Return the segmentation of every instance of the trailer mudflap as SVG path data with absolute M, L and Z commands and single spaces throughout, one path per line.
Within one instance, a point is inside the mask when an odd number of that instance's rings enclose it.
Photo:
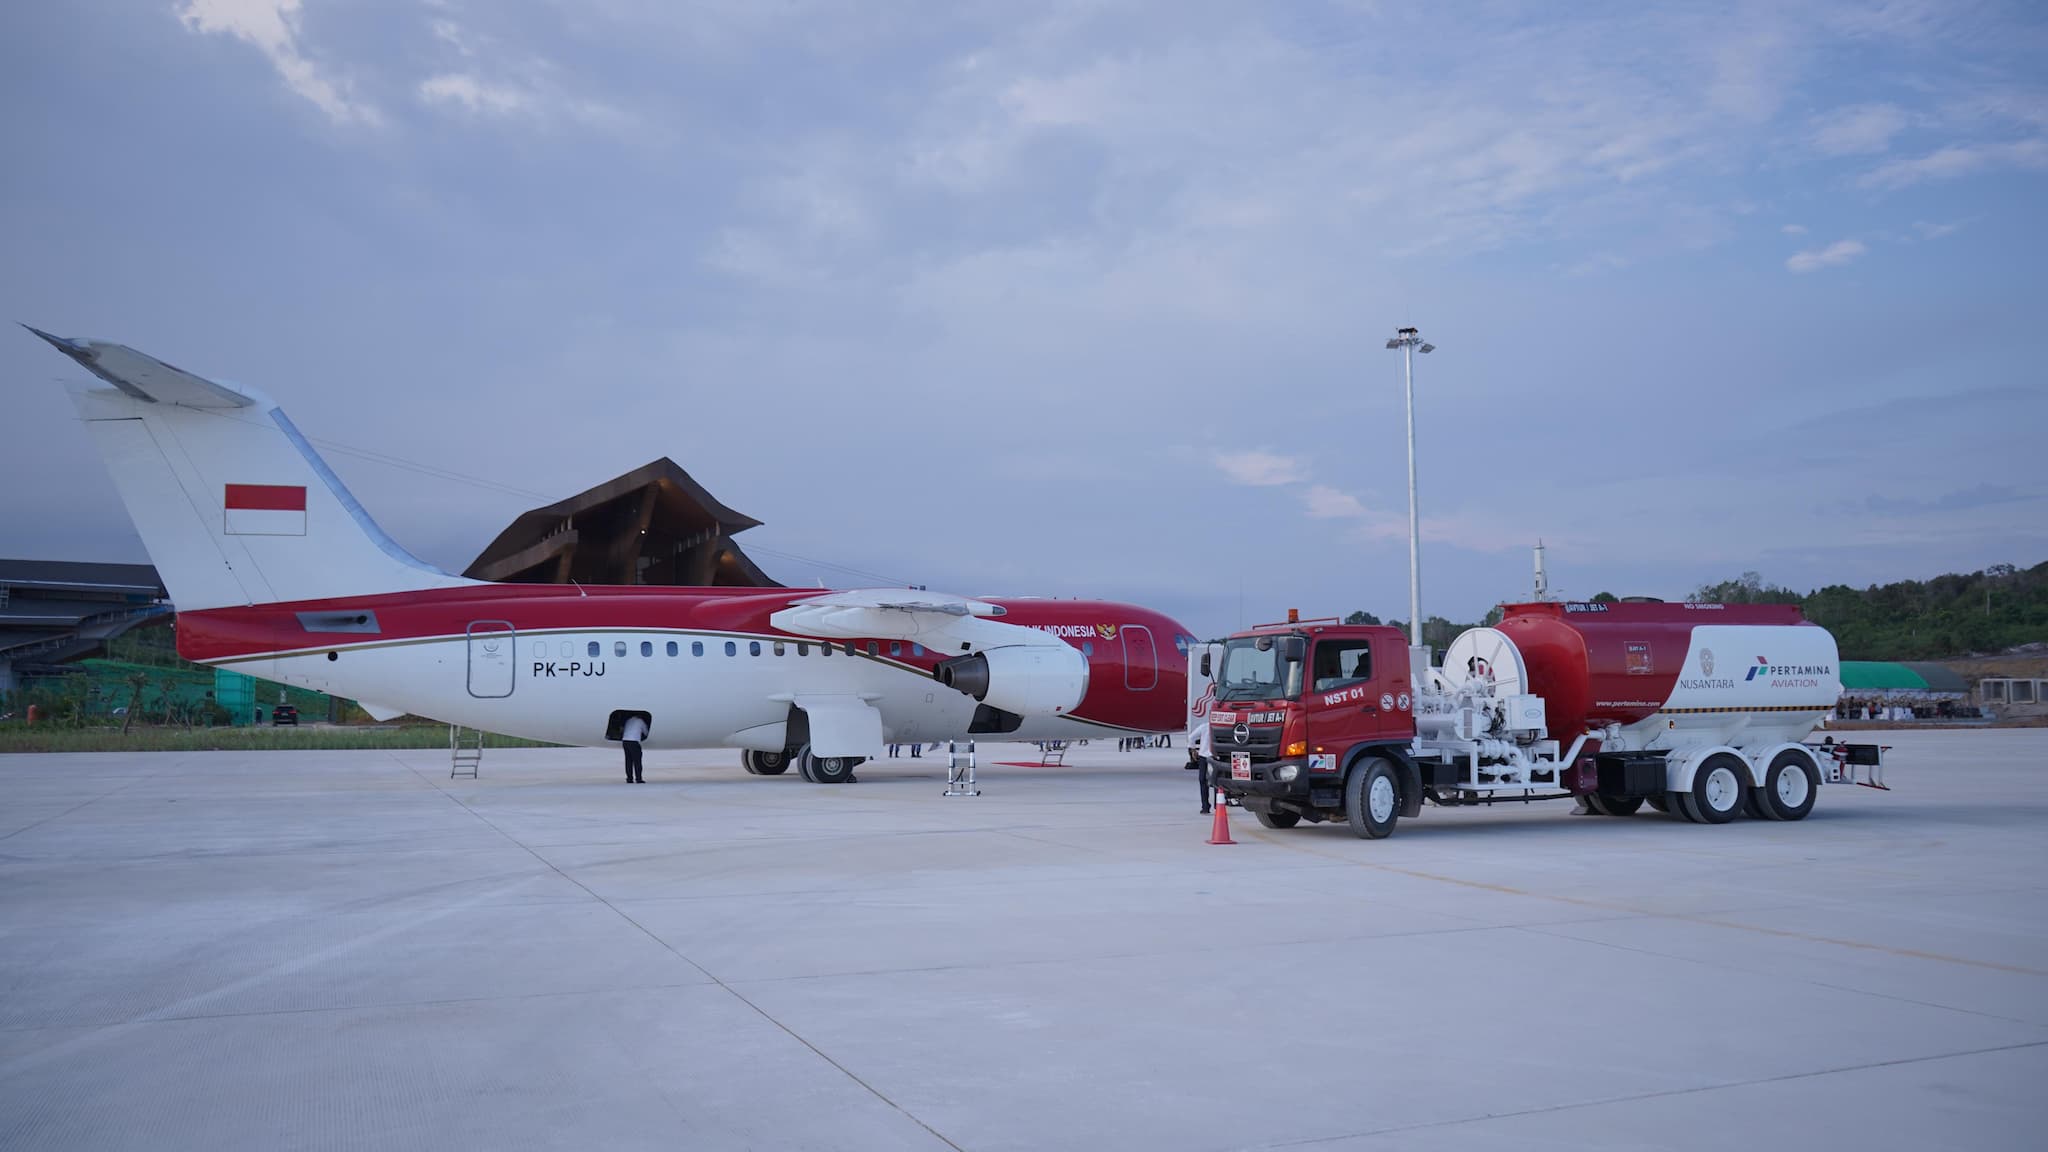
M 1893 746 L 1876 744 L 1846 743 L 1837 744 L 1828 738 L 1818 745 L 1807 745 L 1821 760 L 1826 783 L 1851 784 L 1881 790 L 1891 790 L 1884 780 L 1883 754 Z

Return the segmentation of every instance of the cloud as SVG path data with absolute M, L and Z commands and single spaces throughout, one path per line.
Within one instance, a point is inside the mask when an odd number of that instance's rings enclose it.
M 1951 145 L 1919 157 L 1899 160 L 1879 167 L 1859 178 L 1858 185 L 1868 188 L 1897 189 L 1928 181 L 1950 179 L 1983 171 L 2007 168 L 2038 169 L 2048 168 L 2048 137 L 2032 137 L 2019 140 L 1998 143 Z
M 1895 105 L 1881 103 L 1847 106 L 1814 118 L 1810 142 L 1814 148 L 1825 155 L 1836 156 L 1880 153 L 1888 150 L 1892 139 L 1907 126 L 1907 114 Z
M 1865 244 L 1855 240 L 1841 240 L 1825 248 L 1802 250 L 1785 261 L 1786 268 L 1795 273 L 1811 272 L 1822 268 L 1846 264 L 1867 251 Z
M 1362 518 L 1368 516 L 1368 511 L 1358 499 L 1351 494 L 1322 485 L 1314 485 L 1301 494 L 1309 517 L 1323 519 L 1346 518 Z
M 445 73 L 428 78 L 419 85 L 418 92 L 421 99 L 431 105 L 454 105 L 474 114 L 506 115 L 526 111 L 532 107 L 533 99 L 531 93 L 506 85 L 489 83 L 467 73 Z
M 1801 236 L 1806 234 L 1808 230 L 1805 226 L 1798 224 L 1787 224 L 1782 226 L 1780 230 L 1783 234 L 1791 236 Z
M 1215 463 L 1233 483 L 1248 486 L 1272 486 L 1299 482 L 1306 479 L 1306 469 L 1303 461 L 1297 457 L 1281 456 L 1260 450 L 1216 456 Z
M 334 122 L 378 125 L 382 119 L 376 108 L 347 94 L 345 84 L 339 85 L 322 73 L 302 51 L 299 32 L 300 0 L 187 0 L 177 13 L 187 28 L 199 33 L 223 33 L 247 42 L 263 53 L 290 89 L 319 108 Z
M 2029 500 L 2033 496 L 2013 486 L 1986 482 L 1968 488 L 1950 492 L 1931 499 L 1911 498 L 1896 498 L 1873 494 L 1849 505 L 1853 509 L 1881 515 L 1905 516 L 1957 512 Z
M 418 83 L 415 94 L 424 105 L 475 119 L 515 117 L 531 121 L 570 121 L 590 127 L 616 129 L 628 126 L 628 117 L 609 104 L 565 92 L 555 63 L 544 56 L 505 51 L 495 38 L 477 33 L 451 19 L 437 18 L 430 25 L 435 38 L 456 58 L 456 64 Z

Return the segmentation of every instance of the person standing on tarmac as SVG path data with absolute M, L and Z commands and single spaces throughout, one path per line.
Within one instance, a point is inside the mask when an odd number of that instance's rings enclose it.
M 1201 795 L 1201 813 L 1211 814 L 1212 795 L 1209 766 L 1206 754 L 1206 725 L 1198 724 L 1189 731 L 1188 748 L 1189 762 L 1186 767 L 1196 772 Z
M 624 753 L 624 763 L 627 783 L 642 783 L 642 741 L 647 733 L 647 722 L 636 714 L 626 718 L 621 731 L 621 740 Z

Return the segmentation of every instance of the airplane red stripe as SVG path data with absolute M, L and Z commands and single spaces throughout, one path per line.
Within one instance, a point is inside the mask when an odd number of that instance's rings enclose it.
M 178 651 L 188 659 L 204 661 L 248 659 L 281 652 L 463 636 L 471 622 L 505 620 L 521 632 L 561 629 L 600 633 L 641 629 L 736 633 L 819 643 L 815 638 L 780 633 L 768 621 L 775 611 L 825 592 L 800 589 L 747 590 L 664 586 L 589 586 L 482 584 L 463 587 L 194 611 L 178 614 Z M 1095 685 L 1074 718 L 1141 731 L 1165 730 L 1181 722 L 1160 720 L 1154 710 L 1169 709 L 1178 717 L 1184 708 L 1184 683 L 1172 641 L 1179 627 L 1167 617 L 1134 606 L 1093 601 L 996 601 L 1009 608 L 1006 623 L 1084 625 L 1106 622 L 1149 625 L 1159 652 L 1159 682 L 1155 691 L 1125 692 L 1121 643 L 1094 638 Z M 373 634 L 314 634 L 301 628 L 296 612 L 363 608 L 376 613 L 381 631 Z M 927 670 L 949 653 L 928 650 L 916 658 L 905 641 L 900 663 Z
M 306 489 L 302 486 L 227 484 L 225 495 L 225 507 L 229 509 L 291 511 L 306 511 Z

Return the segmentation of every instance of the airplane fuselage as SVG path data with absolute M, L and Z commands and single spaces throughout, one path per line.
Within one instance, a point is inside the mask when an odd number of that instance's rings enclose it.
M 879 711 L 887 740 L 902 742 L 976 738 L 1033 741 L 1183 730 L 1186 725 L 1186 634 L 1170 618 L 1135 605 L 1080 600 L 990 600 L 1005 609 L 1004 623 L 1045 631 L 1083 653 L 1089 669 L 1086 693 L 1069 713 L 1006 718 L 1015 726 L 990 729 L 987 709 L 932 677 L 933 666 L 955 653 L 896 638 L 832 640 L 789 634 L 770 624 L 770 616 L 818 591 L 492 584 L 185 612 L 178 617 L 178 649 L 186 658 L 464 726 L 568 745 L 597 745 L 619 712 L 648 714 L 648 747 L 784 750 L 792 700 L 805 695 L 858 696 Z

